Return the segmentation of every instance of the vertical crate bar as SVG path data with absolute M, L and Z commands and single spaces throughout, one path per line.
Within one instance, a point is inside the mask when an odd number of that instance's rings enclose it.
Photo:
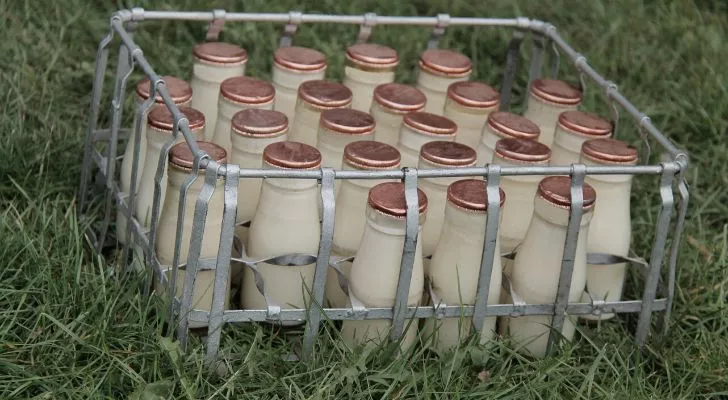
M 667 290 L 667 302 L 666 309 L 662 316 L 660 324 L 660 330 L 664 336 L 669 330 L 669 322 L 672 310 L 676 280 L 676 271 L 679 248 L 681 241 L 681 236 L 684 226 L 689 200 L 689 190 L 687 181 L 682 177 L 684 170 L 681 168 L 680 175 L 681 177 L 678 184 L 678 188 L 680 199 L 680 204 L 672 242 L 669 263 Z
M 531 52 L 531 59 L 528 82 L 528 89 L 534 80 L 541 78 L 543 65 L 544 61 L 546 40 L 545 36 L 539 33 L 533 32 L 531 38 L 532 47 Z
M 500 100 L 500 111 L 509 111 L 515 77 L 518 67 L 520 55 L 520 47 L 526 33 L 520 29 L 515 29 L 512 34 L 512 38 L 508 46 L 506 57 L 506 63 L 503 78 L 501 83 Z

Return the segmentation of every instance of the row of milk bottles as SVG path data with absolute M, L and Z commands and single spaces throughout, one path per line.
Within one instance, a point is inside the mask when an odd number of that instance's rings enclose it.
M 417 87 L 393 83 L 398 57 L 395 50 L 375 44 L 358 44 L 347 49 L 344 84 L 323 80 L 327 62 L 322 52 L 300 47 L 279 48 L 274 55 L 272 83 L 244 76 L 247 53 L 240 47 L 225 43 L 205 43 L 195 47 L 192 83 L 172 77 L 163 77 L 169 93 L 189 122 L 190 128 L 203 150 L 218 162 L 237 163 L 243 168 L 317 169 L 321 167 L 368 170 L 395 169 L 407 166 L 422 168 L 454 168 L 496 163 L 502 165 L 567 165 L 574 162 L 598 165 L 635 164 L 636 150 L 610 138 L 611 123 L 578 109 L 582 92 L 563 81 L 542 79 L 532 82 L 527 109 L 523 116 L 499 111 L 499 93 L 484 83 L 469 81 L 472 66 L 468 57 L 450 50 L 426 50 L 420 57 Z M 326 301 L 332 307 L 349 307 L 354 301 L 368 307 L 393 307 L 404 234 L 402 185 L 378 180 L 349 180 L 338 183 L 333 254 L 356 258 L 339 266 L 350 283 L 346 296 L 333 272 L 327 276 Z M 409 298 L 410 305 L 418 305 L 423 297 L 425 275 L 429 278 L 436 298 L 447 304 L 473 304 L 483 241 L 486 199 L 482 181 L 432 178 L 420 179 L 422 224 Z M 530 304 L 554 303 L 568 216 L 569 184 L 565 177 L 503 176 L 502 221 L 498 243 L 501 253 L 518 252 L 514 261 L 503 259 L 513 290 Z M 263 258 L 292 253 L 316 254 L 320 232 L 318 186 L 314 180 L 278 179 L 240 179 L 236 235 L 250 258 Z M 620 300 L 626 265 L 586 266 L 586 252 L 626 255 L 630 244 L 629 176 L 587 176 L 585 188 L 585 207 L 569 301 Z M 161 150 L 173 137 L 173 117 L 162 104 L 149 111 L 139 133 L 140 148 L 135 215 L 144 228 L 150 225 L 155 176 Z M 171 148 L 162 183 L 157 254 L 161 265 L 171 266 L 176 232 L 180 190 L 192 166 L 193 157 L 183 142 Z M 312 284 L 314 264 L 293 267 L 262 263 L 258 264 L 269 298 L 285 308 L 304 308 Z M 537 356 L 545 351 L 549 317 L 531 316 L 513 319 L 507 324 L 511 335 Z M 242 280 L 241 301 L 243 308 L 265 309 L 266 299 L 258 292 L 252 270 L 233 265 L 233 283 Z M 345 321 L 344 336 L 359 341 L 383 336 L 389 321 Z M 207 262 L 196 278 L 192 307 L 210 310 L 214 272 Z M 445 319 L 436 331 L 436 343 L 447 348 L 463 338 L 469 327 L 456 319 Z M 211 198 L 205 231 L 220 232 L 223 194 L 219 186 Z M 121 168 L 121 189 L 130 192 L 133 166 L 134 140 L 128 141 Z M 180 261 L 186 262 L 194 208 L 189 201 L 184 213 Z M 494 261 L 488 304 L 501 302 L 501 257 Z M 200 259 L 215 260 L 219 235 L 205 234 Z M 139 103 L 150 96 L 148 79 L 136 86 Z M 488 318 L 481 341 L 487 341 L 495 327 L 495 319 Z M 203 186 L 201 177 L 187 191 L 194 200 Z M 118 217 L 119 239 L 124 240 L 126 219 Z M 568 338 L 573 335 L 573 323 L 568 319 L 563 334 Z M 595 206 L 596 192 L 605 206 Z M 413 339 L 409 330 L 404 343 Z

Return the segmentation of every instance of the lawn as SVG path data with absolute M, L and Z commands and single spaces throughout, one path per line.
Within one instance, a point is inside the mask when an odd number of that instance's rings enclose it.
M 619 318 L 598 328 L 583 327 L 574 344 L 566 347 L 556 356 L 535 362 L 512 352 L 505 342 L 488 349 L 469 347 L 442 357 L 418 350 L 392 361 L 383 350 L 349 353 L 325 336 L 314 360 L 308 364 L 280 361 L 288 350 L 281 335 L 268 326 L 226 327 L 221 352 L 233 373 L 222 377 L 208 373 L 202 362 L 203 348 L 197 341 L 183 356 L 163 336 L 163 308 L 159 299 L 143 297 L 138 291 L 140 276 L 120 281 L 107 273 L 107 263 L 87 250 L 74 208 L 97 43 L 108 30 L 108 15 L 120 5 L 110 1 L 0 0 L 0 192 L 0 398 L 124 398 L 136 391 L 132 398 L 470 398 L 632 398 L 686 399 L 728 397 L 728 268 L 728 147 L 723 139 L 728 133 L 728 44 L 728 6 L 718 1 L 657 0 L 579 1 L 574 0 L 469 2 L 457 0 L 357 1 L 265 1 L 165 0 L 136 2 L 148 9 L 279 11 L 298 9 L 309 12 L 435 15 L 445 11 L 458 16 L 528 16 L 554 22 L 565 38 L 642 110 L 672 139 L 691 153 L 689 174 L 692 196 L 679 262 L 672 329 L 664 340 L 653 336 L 644 352 L 636 349 L 631 341 L 634 317 Z M 136 39 L 159 73 L 189 77 L 191 45 L 205 36 L 203 23 L 143 23 Z M 498 85 L 510 32 L 487 29 L 449 29 L 440 46 L 464 50 L 477 65 L 473 78 Z M 240 44 L 249 50 L 248 74 L 269 78 L 271 55 L 281 27 L 262 24 L 227 24 L 223 39 Z M 302 26 L 293 42 L 326 51 L 332 65 L 329 77 L 342 78 L 342 49 L 355 38 L 357 26 Z M 396 47 L 403 59 L 397 80 L 413 83 L 412 65 L 429 37 L 426 28 L 375 28 L 372 40 Z M 635 247 L 644 254 L 655 214 L 654 197 L 636 192 Z M 606 113 L 601 92 L 587 89 L 586 108 Z M 638 144 L 635 127 L 623 117 L 619 136 Z M 562 76 L 575 78 L 573 67 L 562 61 Z M 523 88 L 526 67 L 520 73 L 517 89 Z M 655 180 L 640 184 L 654 193 Z

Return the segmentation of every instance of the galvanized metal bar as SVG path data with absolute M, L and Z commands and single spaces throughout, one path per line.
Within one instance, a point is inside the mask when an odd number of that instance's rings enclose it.
M 408 302 L 409 292 L 412 276 L 419 230 L 419 200 L 417 186 L 418 170 L 414 168 L 404 168 L 404 178 L 406 209 L 406 219 L 405 224 L 406 228 L 404 242 L 394 306 L 393 311 L 393 321 L 390 336 L 391 340 L 398 341 L 403 333 Z
M 667 282 L 666 289 L 667 306 L 660 322 L 660 330 L 664 336 L 667 334 L 669 329 L 676 282 L 676 269 L 679 249 L 681 242 L 681 236 L 684 229 L 684 225 L 689 201 L 689 187 L 687 181 L 684 177 L 684 170 L 681 170 L 678 176 L 678 190 L 680 199 L 677 219 L 671 245 L 671 249 Z
M 659 190 L 662 203 L 658 215 L 654 241 L 652 247 L 650 259 L 650 266 L 644 288 L 642 299 L 643 306 L 640 312 L 635 337 L 635 342 L 639 347 L 643 346 L 650 329 L 650 323 L 653 303 L 655 298 L 661 270 L 662 262 L 665 251 L 666 243 L 674 201 L 672 185 L 675 175 L 680 170 L 676 163 L 663 163 L 664 171 L 661 178 Z
M 312 300 L 309 306 L 309 313 L 304 333 L 301 358 L 305 361 L 310 361 L 313 355 L 315 342 L 318 335 L 324 301 L 324 291 L 329 264 L 329 260 L 333 237 L 334 228 L 335 204 L 334 184 L 335 172 L 333 168 L 322 168 L 321 192 L 322 206 L 322 214 L 321 233 L 312 290 Z
M 494 258 L 501 256 L 496 253 L 496 246 L 497 242 L 500 217 L 500 166 L 496 164 L 489 164 L 485 167 L 489 170 L 486 179 L 487 212 L 484 236 L 485 236 L 481 259 L 475 305 L 472 325 L 476 332 L 481 333 L 485 318 L 490 288 Z
M 292 11 L 288 13 L 288 19 L 287 23 L 284 28 L 279 41 L 279 47 L 290 47 L 292 44 L 293 37 L 297 31 L 298 27 L 301 23 L 303 14 L 299 11 Z
M 531 61 L 529 71 L 529 75 L 527 88 L 529 88 L 534 80 L 541 78 L 545 54 L 546 38 L 544 35 L 536 32 L 532 32 L 531 37 L 531 42 L 532 46 L 531 51 Z
M 548 46 L 551 51 L 550 54 L 550 77 L 557 80 L 560 67 L 560 53 L 558 47 L 549 37 L 548 42 Z M 545 30 L 550 32 L 556 30 L 555 26 L 547 23 Z M 546 35 L 547 37 L 550 35 Z
M 445 31 L 449 24 L 451 19 L 450 15 L 444 13 L 437 15 L 437 23 L 433 29 L 427 44 L 427 49 L 434 49 L 438 47 L 440 39 L 444 36 Z
M 610 116 L 612 127 L 612 137 L 617 138 L 618 129 L 619 123 L 619 110 L 613 99 L 610 97 L 610 93 L 618 90 L 617 85 L 613 82 L 607 80 L 607 86 L 605 90 L 605 95 L 610 106 Z
M 221 32 L 222 32 L 225 21 L 226 11 L 222 9 L 216 9 L 212 10 L 213 18 L 208 27 L 206 34 L 206 41 L 211 42 L 218 41 Z
M 500 111 L 509 111 L 515 77 L 518 67 L 520 55 L 520 47 L 525 35 L 525 31 L 520 29 L 515 29 L 512 34 L 512 38 L 508 46 L 506 57 L 506 65 L 505 65 L 503 78 L 501 83 L 500 100 Z
M 559 341 L 566 316 L 566 311 L 569 300 L 569 295 L 573 273 L 578 238 L 583 214 L 584 198 L 583 188 L 586 171 L 585 165 L 581 164 L 572 164 L 571 183 L 571 201 L 570 212 L 565 241 L 554 312 L 548 346 L 548 353 L 552 353 Z
M 369 39 L 372 33 L 373 29 L 377 23 L 377 14 L 372 12 L 363 15 L 364 21 L 360 25 L 360 29 L 356 41 L 357 44 L 366 43 Z

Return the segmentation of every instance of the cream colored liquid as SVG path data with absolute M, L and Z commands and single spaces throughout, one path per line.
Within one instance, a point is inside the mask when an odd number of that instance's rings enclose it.
M 475 148 L 477 153 L 478 165 L 482 165 L 493 162 L 496 143 L 504 137 L 499 135 L 486 123 L 483 127 L 482 134 L 479 142 Z M 460 134 L 458 131 L 458 137 Z
M 481 138 L 489 113 L 497 109 L 497 107 L 482 109 L 471 108 L 463 106 L 449 98 L 448 98 L 445 104 L 443 115 L 456 123 L 458 127 L 458 132 L 455 141 L 466 145 L 476 150 L 481 142 Z
M 555 136 L 552 150 L 551 165 L 569 165 L 573 163 L 579 163 L 582 144 L 590 139 L 589 138 L 569 132 L 559 125 L 557 125 L 555 131 Z
M 420 153 L 420 149 L 425 144 L 434 141 L 449 141 L 451 142 L 455 140 L 455 135 L 428 135 L 417 132 L 405 124 L 402 124 L 400 131 L 399 141 L 396 146 L 400 152 L 401 158 L 401 167 L 417 167 L 419 163 Z
M 226 150 L 230 154 L 232 150 L 231 137 L 232 137 L 231 126 L 231 120 L 235 113 L 247 109 L 260 109 L 273 110 L 273 101 L 257 104 L 246 104 L 233 102 L 220 95 L 218 102 L 218 114 L 215 131 L 213 137 L 213 142 Z
M 352 108 L 364 112 L 369 112 L 371 107 L 374 89 L 379 85 L 394 82 L 395 75 L 395 71 L 366 71 L 349 66 L 345 66 L 345 75 L 342 83 L 352 91 L 353 95 Z
M 296 104 L 298 95 L 297 91 L 301 83 L 311 80 L 319 80 L 324 79 L 325 73 L 325 68 L 321 70 L 312 72 L 308 71 L 298 72 L 283 68 L 274 63 L 272 73 L 272 83 L 275 89 L 275 101 L 273 109 L 280 112 L 284 113 L 287 117 L 289 121 L 293 121 L 295 113 Z
M 376 122 L 376 130 L 374 140 L 396 147 L 399 140 L 399 134 L 402 124 L 403 119 L 405 114 L 397 114 L 383 107 L 374 100 L 369 111 Z
M 447 89 L 449 85 L 455 82 L 469 80 L 470 75 L 459 77 L 449 77 L 434 75 L 420 68 L 418 72 L 417 88 L 421 90 L 426 96 L 427 100 L 424 111 L 442 116 L 444 110 L 447 97 Z
M 533 95 L 529 95 L 527 108 L 523 115 L 528 119 L 535 123 L 540 129 L 539 141 L 551 148 L 554 140 L 555 131 L 559 115 L 563 112 L 577 109 L 579 105 L 559 105 L 551 103 L 547 103 L 537 98 Z
M 217 106 L 221 83 L 226 79 L 238 76 L 244 76 L 245 72 L 246 63 L 228 64 L 209 64 L 196 60 L 193 64 L 193 73 L 190 83 L 193 93 L 193 97 L 191 103 L 192 107 L 200 111 L 204 114 L 207 128 L 207 134 L 204 140 L 211 141 L 214 133 L 217 117 Z

